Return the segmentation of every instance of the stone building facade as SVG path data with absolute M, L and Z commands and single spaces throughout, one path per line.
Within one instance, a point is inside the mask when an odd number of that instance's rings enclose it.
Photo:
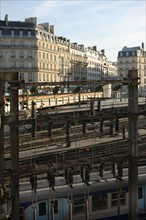
M 140 77 L 139 94 L 139 95 L 144 96 L 146 95 L 146 52 L 144 49 L 144 43 L 142 43 L 141 46 L 133 47 L 125 47 L 120 51 L 118 53 L 117 66 L 118 76 L 121 78 L 126 77 L 128 73 L 128 70 L 137 69 L 138 71 L 138 77 Z M 126 93 L 127 95 L 127 92 Z
M 9 71 L 7 72 L 19 71 L 19 79 L 29 83 L 36 82 L 49 82 L 72 81 L 96 80 L 107 79 L 109 71 L 109 67 L 108 60 L 104 52 L 104 50 L 98 51 L 95 46 L 92 48 L 85 48 L 83 44 L 79 45 L 76 43 L 71 43 L 70 40 L 63 37 L 56 36 L 54 30 L 54 25 L 50 25 L 49 23 L 44 23 L 38 24 L 38 20 L 37 17 L 26 18 L 25 21 L 9 21 L 8 16 L 7 14 L 4 19 L 5 20 L 0 20 L 0 72 Z M 116 68 L 115 71 L 116 74 Z

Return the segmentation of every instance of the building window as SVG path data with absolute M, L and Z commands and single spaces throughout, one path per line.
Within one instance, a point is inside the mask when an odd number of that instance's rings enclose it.
M 144 78 L 144 82 L 146 85 L 146 78 Z
M 56 73 L 54 76 L 54 80 L 56 83 Z
M 28 69 L 32 69 L 32 62 L 28 62 Z
M 20 67 L 21 69 L 24 68 L 24 62 L 20 62 Z
M 51 73 L 51 76 L 50 81 L 52 82 L 53 81 L 53 77 Z
M 16 63 L 14 62 L 11 63 L 11 68 L 15 68 L 16 67 Z
M 43 81 L 45 81 L 45 74 L 43 74 Z
M 11 58 L 15 58 L 16 54 L 15 56 L 15 51 L 11 51 Z
M 28 41 L 30 42 L 27 42 L 28 47 L 32 47 L 32 42 Z
M 32 73 L 28 73 L 28 81 L 31 82 L 32 80 Z
M 24 51 L 20 51 L 19 54 L 20 58 L 23 58 L 24 56 Z
M 135 56 L 135 51 L 132 51 L 132 56 Z
M 129 56 L 129 52 L 126 52 L 126 56 Z
M 4 68 L 3 67 L 3 63 L 0 62 L 0 69 Z
M 15 46 L 15 41 L 11 41 L 11 46 Z
M 25 46 L 23 45 L 23 41 L 20 41 L 20 47 L 21 47 Z
M 0 58 L 3 58 L 3 51 L 0 51 Z
M 41 73 L 39 73 L 39 81 L 41 81 Z
M 20 80 L 24 80 L 24 73 L 20 73 Z
M 28 51 L 28 58 L 33 58 L 32 53 L 32 51 Z

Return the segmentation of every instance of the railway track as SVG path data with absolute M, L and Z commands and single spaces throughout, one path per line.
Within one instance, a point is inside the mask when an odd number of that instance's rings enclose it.
M 38 178 L 46 178 L 47 172 L 51 170 L 56 173 L 60 173 L 67 167 L 71 167 L 76 172 L 81 165 L 89 165 L 92 172 L 92 168 L 100 165 L 98 164 L 103 164 L 105 170 L 111 170 L 113 161 L 117 163 L 122 162 L 124 167 L 128 165 L 128 147 L 129 139 L 121 139 L 119 140 L 114 140 L 110 142 L 108 141 L 103 143 L 101 142 L 80 148 L 68 149 L 65 148 L 61 150 L 55 150 L 55 152 L 46 151 L 45 149 L 41 151 L 38 155 L 33 153 L 33 156 L 25 156 L 25 158 L 21 159 L 19 163 L 20 173 L 20 178 L 22 182 L 25 179 L 29 180 L 31 174 L 34 169 L 37 174 Z M 146 139 L 146 135 L 140 135 L 138 140 L 139 144 L 139 163 L 146 163 L 146 151 L 145 147 Z M 7 170 L 5 176 L 8 182 L 10 176 L 10 172 L 11 171 Z
M 26 133 L 20 134 L 19 139 L 19 150 L 22 151 L 27 151 L 35 147 L 36 148 L 41 148 L 46 145 L 47 146 L 56 144 L 57 145 L 61 144 L 63 145 L 66 141 L 66 137 L 65 128 L 61 128 L 57 129 L 53 129 L 52 131 L 52 135 L 51 140 L 48 136 L 48 131 L 46 130 L 40 131 L 36 133 L 36 138 L 32 138 L 31 135 L 31 133 Z M 99 131 L 100 124 L 91 122 L 87 124 L 87 132 L 85 133 L 82 132 L 82 125 L 72 126 L 71 129 L 71 135 L 70 133 L 71 142 L 76 141 L 78 141 L 84 139 L 100 137 L 101 135 Z M 5 154 L 9 154 L 10 152 L 10 137 L 5 137 Z M 127 120 L 125 117 L 124 119 L 120 119 L 119 133 L 123 132 L 122 131 L 123 126 L 127 127 Z M 139 119 L 138 124 L 139 122 L 139 127 L 143 127 L 145 123 L 145 119 L 146 120 L 144 116 L 140 116 Z M 109 121 L 106 121 L 104 127 L 104 131 L 103 135 L 105 134 L 109 134 Z
M 114 134 L 113 137 L 106 135 L 100 136 L 99 130 L 100 122 L 94 123 L 92 122 L 87 124 L 87 131 L 84 135 L 82 132 L 82 125 L 79 124 L 71 127 L 71 135 L 70 133 L 71 143 L 75 146 L 66 148 L 66 135 L 65 128 L 53 129 L 52 132 L 52 139 L 48 138 L 48 131 L 46 130 L 40 131 L 36 133 L 36 138 L 32 138 L 30 133 L 20 134 L 19 139 L 20 159 L 19 163 L 20 173 L 20 180 L 28 179 L 31 174 L 32 170 L 35 169 L 39 178 L 46 178 L 46 173 L 49 169 L 53 170 L 55 169 L 57 173 L 61 173 L 65 167 L 71 167 L 75 170 L 78 170 L 77 166 L 78 167 L 86 164 L 94 166 L 103 163 L 105 167 L 105 170 L 111 169 L 112 163 L 114 161 L 123 161 L 125 166 L 127 166 L 128 158 L 128 138 L 123 139 L 122 134 L 122 129 L 123 125 L 127 128 L 127 118 L 119 119 L 119 135 Z M 145 120 L 146 120 L 145 116 L 139 116 L 138 124 L 139 128 L 139 132 L 144 126 L 143 132 L 144 134 L 139 135 L 139 161 L 145 162 L 146 154 L 145 146 L 146 140 Z M 5 136 L 5 157 L 9 163 L 10 155 L 10 138 Z M 109 131 L 109 121 L 106 121 L 104 125 L 104 131 L 108 133 Z M 10 170 L 6 168 L 5 177 L 8 181 L 10 177 Z M 91 140 L 89 144 L 87 140 Z M 126 137 L 128 136 L 126 132 Z

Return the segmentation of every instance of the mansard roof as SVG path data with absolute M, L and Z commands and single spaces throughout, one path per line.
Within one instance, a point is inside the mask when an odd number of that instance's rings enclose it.
M 2 20 L 0 20 L 0 28 L 4 28 L 2 27 L 7 28 L 34 28 L 34 24 L 29 22 L 14 21 L 8 21 L 6 24 L 6 21 Z

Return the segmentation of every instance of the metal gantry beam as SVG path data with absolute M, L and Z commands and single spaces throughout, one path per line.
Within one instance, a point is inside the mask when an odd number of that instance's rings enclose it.
M 128 72 L 128 76 L 131 80 L 131 83 L 128 84 L 128 96 L 129 116 L 128 120 L 129 124 L 129 170 L 129 218 L 127 219 L 132 220 L 138 220 L 138 71 L 136 70 L 132 70 Z
M 3 186 L 4 184 L 4 83 L 0 82 L 0 185 Z
M 11 190 L 12 208 L 12 213 L 11 220 L 19 220 L 19 129 L 18 122 L 19 118 L 18 101 L 18 90 L 15 83 L 10 83 L 10 114 L 11 118 L 10 127 L 10 149 L 11 155 Z
M 28 83 L 12 81 L 6 80 L 10 82 L 10 112 L 11 116 L 10 123 L 10 128 L 11 162 L 11 180 L 12 202 L 12 215 L 11 220 L 19 220 L 19 122 L 18 99 L 18 89 L 26 86 L 30 86 L 61 85 L 76 85 L 99 84 L 104 84 L 104 85 L 112 83 L 121 83 L 128 86 L 129 94 L 129 152 L 129 220 L 138 220 L 138 154 L 137 137 L 137 133 L 138 103 L 138 83 L 137 72 L 137 70 L 129 71 L 128 79 L 120 80 L 96 81 L 76 81 L 70 82 L 38 83 Z M 2 90 L 0 90 L 0 101 L 1 101 L 3 94 Z M 3 136 L 3 129 L 0 130 L 0 135 Z M 5 77 L 4 80 L 2 78 L 1 83 L 6 81 Z M 15 80 L 15 76 L 14 79 L 9 80 Z
M 22 80 L 20 81 L 19 82 L 19 88 L 23 88 L 33 86 L 57 86 L 74 85 L 80 85 L 82 86 L 90 84 L 97 84 L 101 85 L 114 84 L 119 84 L 128 85 L 130 81 L 129 82 L 130 78 L 129 79 L 127 78 L 123 78 L 125 79 L 113 80 L 100 80 L 96 81 L 98 80 L 85 81 L 87 80 L 83 81 L 67 81 L 51 82 L 34 82 L 24 83 L 26 82 Z

